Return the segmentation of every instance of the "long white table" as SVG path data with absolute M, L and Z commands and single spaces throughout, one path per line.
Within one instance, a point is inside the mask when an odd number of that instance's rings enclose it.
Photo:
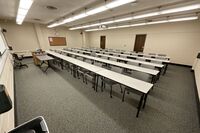
M 170 63 L 170 61 L 166 59 L 160 59 L 148 57 L 140 57 L 135 55 L 125 54 L 112 52 L 110 51 L 111 52 L 101 51 L 96 50 L 90 49 L 92 50 L 87 50 L 85 51 L 90 51 L 90 52 L 94 51 L 95 52 L 99 52 L 104 54 L 108 54 L 111 55 L 109 54 L 116 55 L 117 55 L 121 57 L 132 57 L 137 59 L 141 59 L 153 61 L 164 63 Z
M 80 50 L 92 51 L 101 52 L 105 52 L 118 53 L 130 55 L 144 56 L 152 58 L 157 58 L 161 59 L 170 60 L 170 57 L 166 56 L 162 56 L 158 54 L 152 54 L 142 53 L 138 53 L 131 51 L 118 50 L 114 50 L 104 49 L 106 50 L 102 49 L 94 49 L 80 48 Z
M 146 102 L 147 97 L 149 92 L 153 86 L 153 84 L 130 77 L 122 74 L 105 69 L 101 67 L 96 66 L 82 61 L 78 60 L 74 58 L 63 55 L 52 51 L 46 50 L 46 54 L 47 52 L 48 54 L 61 59 L 62 60 L 69 62 L 75 65 L 79 66 L 95 73 L 96 74 L 100 76 L 102 76 L 117 82 L 123 85 L 139 92 L 142 94 L 140 100 L 139 104 L 138 105 L 138 110 L 136 116 L 137 118 L 139 115 L 139 113 L 141 109 L 142 103 L 143 105 L 143 109 Z M 95 78 L 95 82 L 97 82 L 95 85 L 96 90 L 97 92 L 98 80 L 98 78 Z
M 105 54 L 105 52 L 97 52 L 99 53 L 95 53 L 100 56 L 108 57 L 109 58 L 107 59 L 112 58 L 122 61 L 128 62 L 132 62 L 136 63 L 143 64 L 156 67 L 159 68 L 159 71 L 163 70 L 161 69 L 164 68 L 163 75 L 165 74 L 168 67 L 168 64 L 171 62 L 168 60 L 163 60 L 151 58 L 145 57 L 141 57 L 130 55 L 131 56 L 122 55 L 124 54 L 111 53 L 108 55 L 109 54 Z M 151 62 L 151 61 L 155 61 L 163 63 L 163 64 L 160 64 Z M 72 50 L 70 51 L 75 51 L 80 52 L 81 50 L 70 49 Z M 136 60 L 134 59 L 138 59 L 136 58 L 144 59 L 144 61 L 140 60 Z M 86 51 L 84 52 L 81 53 L 85 53 L 89 54 L 89 51 Z M 164 63 L 166 65 L 163 65 Z M 92 53 L 91 51 L 90 53 Z
M 141 64 L 147 65 L 159 68 L 163 68 L 165 66 L 161 64 L 154 63 L 143 61 L 130 59 L 116 56 L 103 54 L 99 53 L 95 53 L 99 56 L 102 56 L 115 59 L 120 60 L 127 62 L 131 62 Z M 73 50 L 71 48 L 71 52 L 72 51 L 77 51 L 79 53 L 84 53 L 91 54 L 92 52 L 85 51 L 73 49 Z M 70 49 L 64 49 L 66 50 L 70 50 Z
M 122 63 L 109 60 L 96 57 L 94 57 L 86 55 L 81 54 L 68 51 L 64 50 L 59 50 L 57 51 L 63 52 L 69 54 L 70 54 L 84 58 L 85 58 L 95 61 L 101 62 L 107 64 L 108 64 L 119 67 L 132 70 L 141 72 L 146 73 L 152 75 L 152 79 L 151 83 L 155 83 L 156 81 L 156 76 L 158 75 L 159 71 L 151 69 L 141 67 L 127 64 Z

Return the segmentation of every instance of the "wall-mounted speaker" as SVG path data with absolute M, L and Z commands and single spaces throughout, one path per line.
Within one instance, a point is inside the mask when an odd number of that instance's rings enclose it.
M 1 114 L 10 110 L 11 108 L 12 110 L 12 102 L 7 92 L 6 91 L 5 86 L 4 85 L 0 85 L 0 114 Z
M 198 53 L 197 58 L 199 58 L 200 60 L 200 53 Z

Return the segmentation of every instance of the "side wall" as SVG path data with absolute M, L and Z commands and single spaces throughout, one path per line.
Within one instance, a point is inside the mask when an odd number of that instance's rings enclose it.
M 171 57 L 171 62 L 181 64 L 188 65 L 192 65 L 197 53 L 200 49 L 200 22 L 198 21 L 190 21 L 186 22 L 182 22 L 170 23 L 154 25 L 145 26 L 128 28 L 117 29 L 101 31 L 92 32 L 88 32 L 89 39 L 89 43 L 91 47 L 99 47 L 100 45 L 100 36 L 105 34 L 106 38 L 106 48 L 120 49 L 127 50 L 133 50 L 134 47 L 135 37 L 136 34 L 147 34 L 146 43 L 145 42 L 144 52 L 149 53 L 162 53 L 166 54 Z
M 0 84 L 6 85 L 5 86 L 5 88 L 9 95 L 12 101 L 13 108 L 7 112 L 0 115 L 0 133 L 4 133 L 9 131 L 14 128 L 15 117 L 14 116 L 14 88 L 13 71 L 12 56 L 8 51 L 2 56 L 5 56 L 6 60 L 5 58 L 5 63 L 3 69 L 0 73 Z
M 15 22 L 11 21 L 0 21 L 0 25 L 1 27 L 6 29 L 8 31 L 5 34 L 9 45 L 11 45 L 15 51 L 34 50 L 38 48 L 46 49 L 55 48 L 60 48 L 67 47 L 65 46 L 50 46 L 49 44 L 48 37 L 52 36 L 65 37 L 66 37 L 67 46 L 68 47 L 79 47 L 86 46 L 85 33 L 81 34 L 80 35 L 80 31 L 70 31 L 65 27 L 51 28 L 53 29 L 48 28 L 44 25 L 28 23 L 24 23 L 21 25 L 17 25 Z

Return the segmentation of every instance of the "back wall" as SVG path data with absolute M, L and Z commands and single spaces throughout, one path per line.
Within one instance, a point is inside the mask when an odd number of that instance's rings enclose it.
M 161 53 L 166 54 L 171 57 L 171 62 L 180 64 L 189 65 L 191 66 L 197 54 L 200 49 L 200 22 L 198 21 L 189 21 L 185 22 L 181 22 L 169 23 L 153 25 L 144 26 L 128 28 L 117 29 L 101 31 L 88 32 L 88 37 L 89 41 L 88 41 L 91 47 L 99 47 L 100 45 L 100 36 L 105 34 L 106 38 L 106 48 L 118 49 L 127 50 L 133 50 L 135 41 L 135 35 L 138 34 L 147 34 L 147 36 L 144 48 L 144 52 L 149 53 Z

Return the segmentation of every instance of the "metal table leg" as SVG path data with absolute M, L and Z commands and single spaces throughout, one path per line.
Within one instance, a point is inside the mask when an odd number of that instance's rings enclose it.
M 144 97 L 145 94 L 143 93 L 140 99 L 140 101 L 138 105 L 138 110 L 136 116 L 137 118 L 139 115 L 139 113 L 141 109 L 142 104 Z

